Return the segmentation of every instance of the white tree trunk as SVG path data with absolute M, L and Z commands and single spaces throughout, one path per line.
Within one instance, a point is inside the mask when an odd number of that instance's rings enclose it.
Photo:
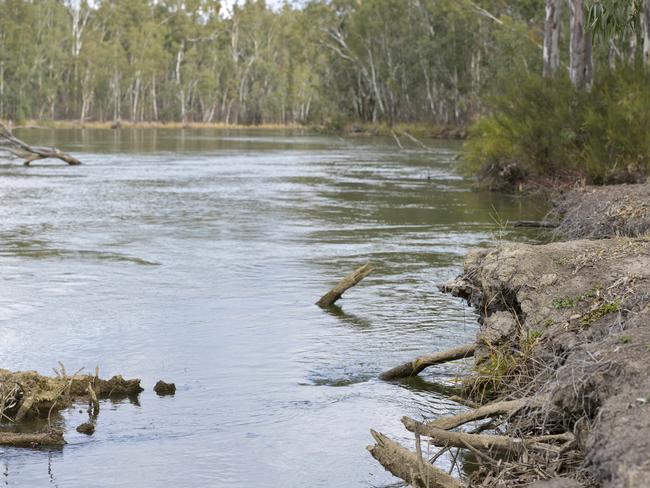
M 593 73 L 592 54 L 592 38 L 591 33 L 586 31 L 585 26 L 585 19 L 584 0 L 568 0 L 570 9 L 570 29 L 571 33 L 570 48 L 570 79 L 575 87 L 581 89 L 585 88 L 589 89 L 591 85 Z
M 562 0 L 546 0 L 546 14 L 544 28 L 543 61 L 543 76 L 550 77 L 556 73 L 560 63 L 560 32 L 562 12 Z

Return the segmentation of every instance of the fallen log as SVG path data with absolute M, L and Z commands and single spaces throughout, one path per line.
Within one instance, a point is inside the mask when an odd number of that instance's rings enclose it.
M 326 308 L 335 303 L 339 299 L 341 298 L 342 294 L 350 288 L 356 285 L 373 271 L 372 265 L 368 263 L 360 267 L 340 281 L 338 284 L 316 302 L 317 305 L 322 308 Z
M 560 225 L 558 223 L 546 221 L 530 221 L 523 220 L 519 221 L 513 221 L 512 224 L 513 227 L 534 228 L 556 228 Z
M 469 422 L 480 420 L 498 415 L 511 415 L 534 400 L 530 398 L 497 402 L 479 407 L 462 413 L 451 416 L 442 417 L 432 421 L 426 422 L 425 425 L 442 429 L 447 430 L 455 428 Z
M 382 373 L 379 378 L 383 380 L 393 380 L 416 375 L 428 367 L 434 365 L 465 358 L 473 356 L 476 348 L 476 344 L 470 344 L 442 351 L 432 354 L 419 357 L 414 360 L 391 369 Z
M 45 431 L 47 432 L 35 433 L 18 433 L 0 432 L 0 445 L 4 445 L 18 447 L 28 447 L 32 448 L 37 447 L 47 447 L 62 446 L 66 443 L 63 437 L 63 432 L 56 430 Z
M 50 147 L 46 147 L 32 146 L 14 136 L 10 130 L 0 122 L 0 152 L 5 152 L 24 160 L 24 164 L 27 165 L 36 160 L 50 158 L 62 160 L 69 165 L 79 165 L 82 163 L 79 160 L 63 152 L 56 148 Z
M 569 442 L 573 440 L 573 435 L 569 433 L 554 435 L 547 435 L 528 438 L 519 438 L 497 435 L 474 434 L 449 431 L 420 422 L 408 417 L 403 417 L 402 422 L 408 430 L 417 434 L 429 437 L 434 445 L 445 447 L 455 447 L 464 448 L 469 445 L 476 449 L 484 451 L 498 450 L 497 451 L 520 453 L 526 450 L 534 450 L 544 452 L 560 452 L 560 447 L 547 443 L 552 442 Z
M 370 430 L 376 444 L 368 447 L 370 453 L 384 468 L 395 476 L 402 479 L 414 487 L 419 488 L 463 488 L 462 484 L 445 472 L 422 460 L 417 454 L 403 447 L 377 431 Z

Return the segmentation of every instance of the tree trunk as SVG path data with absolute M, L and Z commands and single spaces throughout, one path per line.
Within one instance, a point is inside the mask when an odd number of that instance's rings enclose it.
M 562 12 L 562 0 L 546 0 L 546 14 L 544 28 L 543 61 L 543 76 L 548 77 L 554 76 L 559 66 L 560 60 L 560 32 Z
M 646 0 L 643 3 L 643 15 L 642 19 L 643 23 L 643 64 L 646 68 L 650 67 L 650 0 Z
M 585 17 L 584 0 L 568 0 L 570 9 L 570 31 L 571 35 L 570 46 L 570 78 L 573 85 L 579 89 L 589 89 L 591 85 L 593 73 L 592 56 L 592 38 L 591 33 L 586 31 L 585 26 Z

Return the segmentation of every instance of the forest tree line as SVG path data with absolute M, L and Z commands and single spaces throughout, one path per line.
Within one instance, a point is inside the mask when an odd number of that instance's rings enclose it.
M 0 119 L 18 120 L 145 121 L 216 122 L 231 124 L 339 124 L 349 121 L 386 122 L 417 122 L 448 126 L 467 126 L 486 110 L 484 100 L 499 91 L 511 78 L 527 73 L 552 76 L 558 71 L 570 72 L 575 85 L 590 85 L 595 65 L 634 64 L 650 57 L 650 39 L 642 28 L 594 45 L 586 24 L 584 0 L 313 0 L 271 8 L 262 0 L 246 0 L 224 16 L 219 0 L 0 0 Z
M 516 69 L 541 71 L 541 48 L 544 19 L 544 0 L 497 1 L 441 0 L 317 0 L 271 8 L 262 0 L 246 0 L 225 17 L 217 0 L 0 0 L 0 119 L 170 121 L 239 124 L 277 123 L 284 124 L 335 124 L 351 120 L 375 122 L 422 122 L 443 125 L 466 125 L 481 109 L 481 97 L 503 73 Z

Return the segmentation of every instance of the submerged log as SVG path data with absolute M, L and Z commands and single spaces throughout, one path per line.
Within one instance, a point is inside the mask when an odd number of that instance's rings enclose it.
M 462 488 L 462 484 L 445 472 L 422 460 L 417 454 L 403 447 L 377 431 L 370 430 L 376 444 L 368 447 L 370 453 L 383 467 L 395 476 L 400 478 L 416 488 Z
M 339 299 L 341 298 L 342 294 L 350 288 L 356 285 L 373 271 L 373 267 L 368 263 L 355 270 L 355 271 L 347 276 L 342 280 L 316 303 L 320 308 L 326 308 L 335 303 Z
M 78 165 L 82 164 L 79 160 L 63 152 L 56 148 L 46 147 L 32 146 L 14 136 L 10 130 L 0 122 L 0 152 L 6 152 L 11 154 L 24 160 L 24 164 L 27 165 L 36 160 L 50 158 L 62 160 L 69 165 Z
M 561 448 L 547 443 L 552 442 L 569 442 L 573 440 L 573 435 L 569 433 L 554 435 L 549 435 L 526 438 L 520 438 L 498 435 L 472 434 L 468 433 L 448 431 L 420 422 L 408 417 L 403 417 L 402 422 L 409 431 L 429 437 L 434 445 L 445 447 L 455 447 L 464 448 L 468 445 L 478 450 L 487 451 L 495 450 L 499 451 L 520 453 L 527 449 L 545 452 L 551 451 L 559 452 Z
M 43 446 L 44 447 L 63 446 L 65 443 L 62 432 L 57 430 L 50 430 L 50 431 L 39 433 L 18 433 L 0 432 L 0 445 L 5 445 L 17 447 L 30 447 L 30 448 Z
M 414 360 L 391 369 L 381 374 L 379 378 L 383 380 L 393 380 L 416 375 L 428 367 L 434 365 L 465 358 L 473 356 L 476 348 L 476 344 L 470 344 L 442 351 L 432 354 L 419 357 Z
M 512 227 L 538 228 L 556 228 L 560 225 L 558 223 L 546 221 L 528 221 L 522 220 L 520 221 L 516 221 L 512 222 Z

